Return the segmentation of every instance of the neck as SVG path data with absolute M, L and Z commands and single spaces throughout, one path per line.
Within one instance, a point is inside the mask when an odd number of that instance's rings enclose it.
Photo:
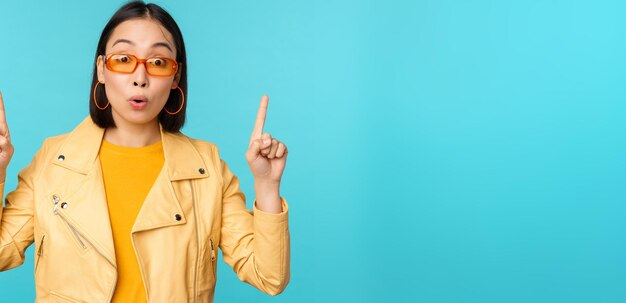
M 142 147 L 151 145 L 161 140 L 161 137 L 158 119 L 145 124 L 134 124 L 126 122 L 120 122 L 116 121 L 116 128 L 108 128 L 105 130 L 104 139 L 105 140 L 115 145 L 130 147 Z

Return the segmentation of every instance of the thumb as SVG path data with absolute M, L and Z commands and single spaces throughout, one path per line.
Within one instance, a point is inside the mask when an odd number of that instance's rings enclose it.
M 246 158 L 248 162 L 250 162 L 254 160 L 259 156 L 261 148 L 262 148 L 262 141 L 261 139 L 257 139 L 252 141 L 246 153 Z

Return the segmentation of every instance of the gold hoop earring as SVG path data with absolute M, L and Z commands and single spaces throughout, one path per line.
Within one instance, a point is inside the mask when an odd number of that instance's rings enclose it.
M 178 86 L 176 88 L 180 91 L 181 95 L 181 104 L 179 109 L 175 112 L 171 112 L 166 109 L 164 105 L 164 108 L 165 112 L 171 115 L 175 115 L 181 111 L 184 105 L 185 99 L 184 93 L 182 89 Z
M 97 82 L 95 86 L 94 85 L 93 93 L 93 97 L 95 105 L 98 109 L 103 110 L 107 108 L 109 105 L 110 103 L 107 99 L 107 103 L 106 106 L 102 107 L 99 106 L 97 101 L 96 94 L 96 90 L 100 82 Z

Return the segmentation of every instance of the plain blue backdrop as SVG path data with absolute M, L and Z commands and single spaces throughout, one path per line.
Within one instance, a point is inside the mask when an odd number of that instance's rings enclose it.
M 254 194 L 251 176 L 244 157 L 261 94 L 271 96 L 265 131 L 287 143 L 290 152 L 280 193 L 289 200 L 292 259 L 291 282 L 283 294 L 272 298 L 239 281 L 230 267 L 220 260 L 215 302 L 626 302 L 626 219 L 626 145 L 625 141 L 626 1 L 583 1 L 450 1 L 284 1 L 160 1 L 181 26 L 187 47 L 189 72 L 188 119 L 184 134 L 216 143 L 232 169 L 240 178 L 250 206 Z M 15 187 L 17 172 L 28 163 L 45 138 L 72 130 L 88 113 L 88 93 L 97 40 L 107 20 L 123 1 L 3 1 L 0 5 L 0 89 L 3 93 L 15 151 L 7 176 L 7 192 Z M 23 266 L 0 274 L 0 302 L 33 302 L 34 294 L 32 245 Z

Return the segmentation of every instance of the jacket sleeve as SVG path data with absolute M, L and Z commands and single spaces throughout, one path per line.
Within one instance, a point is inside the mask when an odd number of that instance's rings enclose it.
M 240 190 L 238 178 L 230 171 L 227 165 L 214 150 L 218 161 L 218 167 L 221 171 L 223 196 L 222 205 L 222 219 L 220 248 L 221 248 L 224 261 L 233 268 L 240 280 L 252 285 L 267 294 L 274 295 L 280 294 L 286 287 L 290 278 L 290 238 L 288 226 L 288 207 L 286 201 L 281 197 L 283 211 L 278 214 L 264 212 L 256 208 L 256 199 L 253 205 L 253 212 L 247 209 L 245 203 L 245 196 Z
M 6 196 L 4 208 L 0 208 L 0 271 L 2 271 L 14 268 L 24 263 L 24 251 L 33 243 L 34 233 L 34 181 L 38 172 L 38 167 L 41 166 L 42 158 L 45 148 L 45 144 L 37 153 L 29 165 L 19 172 L 17 188 Z M 4 183 L 0 185 L 0 194 L 4 194 Z

